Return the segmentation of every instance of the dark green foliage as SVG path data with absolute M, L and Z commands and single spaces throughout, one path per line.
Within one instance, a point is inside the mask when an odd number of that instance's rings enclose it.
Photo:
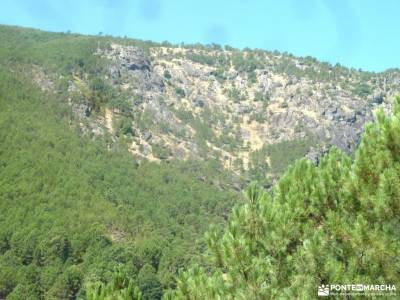
M 163 144 L 157 143 L 156 143 L 152 145 L 152 147 L 153 155 L 158 158 L 163 159 L 164 159 L 168 158 L 171 154 L 167 147 L 166 148 Z
M 240 72 L 247 72 L 251 75 L 257 68 L 260 69 L 263 67 L 264 63 L 263 64 L 263 59 L 257 55 L 257 54 L 250 51 L 245 53 L 247 54 L 245 56 L 243 52 L 234 52 L 232 55 L 232 63 L 236 70 Z
M 167 70 L 165 70 L 163 74 L 164 76 L 164 78 L 168 79 L 172 79 L 170 78 L 172 77 L 169 71 Z
M 343 79 L 344 77 L 348 79 L 354 76 L 360 76 L 360 74 L 364 74 L 368 77 L 372 74 L 371 73 L 365 72 L 359 72 L 355 70 L 342 67 L 339 63 L 333 66 L 328 63 L 324 62 L 319 62 L 314 58 L 309 56 L 301 58 L 297 58 L 297 62 L 293 60 L 293 56 L 286 54 L 282 54 L 279 59 L 277 64 L 273 67 L 276 72 L 282 73 L 299 78 L 306 78 L 310 79 L 314 81 L 323 82 L 339 82 L 343 83 Z M 362 81 L 367 80 L 370 78 L 363 78 Z M 275 53 L 276 56 L 279 53 Z
M 108 102 L 108 104 L 111 108 L 116 109 L 123 115 L 128 117 L 132 116 L 132 104 L 127 95 L 121 95 L 118 97 L 116 97 L 112 99 Z
M 191 111 L 183 110 L 175 110 L 174 112 L 177 117 L 182 121 L 185 123 L 191 123 L 194 119 L 194 117 Z
M 0 56 L 3 60 L 10 62 L 15 62 L 29 64 L 34 64 L 44 66 L 50 70 L 64 74 L 78 73 L 83 72 L 97 75 L 102 73 L 106 65 L 106 61 L 98 56 L 94 56 L 93 53 L 98 47 L 104 47 L 109 44 L 104 39 L 100 41 L 98 37 L 91 37 L 79 35 L 68 35 L 61 33 L 50 33 L 37 30 L 2 26 L 0 29 L 0 38 L 2 41 Z
M 76 299 L 78 293 L 81 287 L 83 276 L 80 266 L 74 265 L 70 265 L 72 266 L 67 267 L 62 274 L 58 276 L 54 284 L 47 294 L 48 298 L 59 299 Z
M 149 265 L 150 264 L 145 264 L 141 269 L 138 275 L 138 287 L 139 285 L 141 292 L 142 290 L 143 298 L 145 300 L 156 300 L 161 299 L 162 293 L 162 287 L 160 282 L 156 274 L 156 271 L 153 266 Z
M 309 136 L 303 139 L 298 139 L 287 141 L 283 141 L 275 144 L 269 145 L 265 147 L 265 154 L 270 157 L 270 165 L 272 172 L 278 174 L 282 174 L 286 170 L 288 166 L 296 160 L 304 156 L 310 148 L 311 146 L 315 145 L 314 138 Z
M 197 63 L 213 66 L 216 62 L 216 58 L 213 56 L 205 54 L 193 53 L 188 53 L 187 55 L 186 53 L 186 58 L 194 62 L 198 62 Z
M 132 135 L 134 134 L 134 130 L 132 126 L 132 121 L 130 118 L 126 117 L 123 116 L 117 120 L 117 135 L 123 134 L 124 135 L 128 135 L 128 134 Z
M 279 175 L 283 173 L 287 168 L 291 164 L 296 160 L 304 156 L 313 144 L 315 146 L 315 141 L 313 137 L 309 136 L 303 139 L 297 139 L 288 141 L 284 141 L 274 144 L 264 146 L 259 150 L 255 151 L 250 154 L 249 171 L 248 173 L 250 180 L 257 182 L 264 187 L 270 187 L 271 181 L 267 174 Z
M 197 142 L 199 142 L 212 141 L 216 139 L 214 131 L 210 127 L 208 123 L 202 121 L 199 117 L 195 117 L 195 118 L 192 123 L 194 130 L 195 128 L 196 133 L 195 138 Z
M 143 266 L 150 263 L 154 270 L 151 281 L 147 276 L 141 285 L 154 288 L 154 293 L 159 297 L 162 289 L 175 286 L 174 277 L 178 270 L 199 254 L 202 246 L 201 236 L 210 223 L 219 223 L 235 198 L 233 192 L 217 190 L 208 180 L 204 181 L 197 178 L 212 178 L 218 169 L 189 162 L 173 162 L 158 164 L 144 162 L 139 166 L 128 152 L 116 145 L 108 149 L 102 141 L 93 141 L 72 131 L 67 122 L 71 117 L 69 109 L 52 95 L 46 95 L 38 91 L 23 74 L 0 67 L 0 76 L 0 216 L 0 298 L 21 299 L 72 299 L 85 297 L 85 288 L 88 283 L 111 282 L 115 267 L 120 266 L 132 278 L 138 275 Z M 191 241 L 183 244 L 177 254 L 168 247 L 183 240 Z M 94 89 L 103 88 L 101 82 L 96 82 Z M 122 131 L 129 132 L 129 126 L 121 126 Z
M 105 80 L 98 76 L 94 76 L 96 77 L 92 77 L 89 83 L 89 86 L 91 93 L 89 97 L 89 103 L 93 109 L 97 112 L 99 112 L 102 107 L 104 107 L 107 102 L 111 99 L 116 96 L 116 94 L 114 90 L 110 85 L 105 82 Z
M 372 87 L 370 85 L 363 83 L 359 83 L 354 87 L 353 92 L 357 95 L 361 97 L 365 97 L 371 94 L 372 92 Z
M 225 69 L 224 65 L 222 65 L 218 67 L 215 71 L 211 72 L 211 75 L 214 75 L 217 80 L 222 83 L 226 78 L 225 73 Z M 225 62 L 224 63 L 225 65 Z
M 262 124 L 262 123 L 266 122 L 266 116 L 265 112 L 254 112 L 250 114 L 249 121 L 252 122 L 253 120 L 257 121 L 257 122 Z
M 251 181 L 257 181 L 260 185 L 265 186 L 265 187 L 269 185 L 269 181 L 267 178 L 267 173 L 271 171 L 271 169 L 267 161 L 267 155 L 265 147 L 263 147 L 263 148 L 257 151 L 255 151 L 250 154 L 249 171 L 249 176 Z
M 248 79 L 250 83 L 255 84 L 257 81 L 257 76 L 255 72 L 256 71 L 252 71 L 248 73 Z
M 263 102 L 265 101 L 269 101 L 269 97 L 260 91 L 256 91 L 254 97 L 254 101 L 259 101 Z
M 337 284 L 350 283 L 399 285 L 400 253 L 400 96 L 394 103 L 394 117 L 388 118 L 381 110 L 378 114 L 378 122 L 367 127 L 361 143 L 353 161 L 345 154 L 334 148 L 316 166 L 304 159 L 296 162 L 281 179 L 271 194 L 252 184 L 246 192 L 246 203 L 234 209 L 227 227 L 223 235 L 211 230 L 207 235 L 210 262 L 214 265 L 209 271 L 199 267 L 194 267 L 180 276 L 177 291 L 168 297 L 176 299 L 315 299 L 319 284 Z
M 175 89 L 175 91 L 178 97 L 185 97 L 185 92 L 182 88 L 178 87 Z

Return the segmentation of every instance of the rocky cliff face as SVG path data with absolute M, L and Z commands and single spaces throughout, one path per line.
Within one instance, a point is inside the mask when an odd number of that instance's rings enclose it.
M 101 76 L 102 82 L 114 91 L 97 114 L 90 113 L 94 106 L 81 98 L 88 98 L 86 89 L 90 88 L 90 82 L 86 76 L 76 76 L 69 83 L 70 98 L 75 100 L 77 94 L 81 95 L 79 103 L 71 99 L 71 104 L 81 120 L 81 127 L 98 135 L 110 134 L 113 140 L 123 137 L 131 152 L 139 158 L 155 161 L 175 159 L 215 159 L 225 168 L 238 173 L 260 169 L 272 178 L 281 173 L 292 160 L 305 156 L 317 162 L 320 154 L 333 145 L 349 153 L 355 150 L 365 123 L 373 119 L 373 110 L 380 106 L 390 110 L 390 99 L 400 88 L 400 73 L 396 71 L 381 73 L 368 73 L 319 62 L 311 58 L 297 58 L 293 56 L 256 50 L 240 51 L 234 49 L 175 47 L 154 46 L 146 49 L 116 44 L 111 44 L 105 48 L 97 50 L 93 55 L 107 59 L 107 74 Z

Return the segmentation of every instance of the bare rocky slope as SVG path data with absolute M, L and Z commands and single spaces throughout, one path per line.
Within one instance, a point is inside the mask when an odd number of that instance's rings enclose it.
M 392 96 L 400 90 L 400 72 L 392 69 L 382 73 L 373 73 L 322 63 L 310 57 L 301 58 L 286 54 L 249 49 L 241 51 L 229 47 L 209 46 L 173 46 L 164 44 L 145 47 L 124 45 L 120 43 L 110 42 L 94 50 L 93 55 L 106 63 L 106 71 L 95 78 L 82 72 L 72 73 L 67 82 L 68 99 L 82 130 L 98 137 L 108 136 L 110 143 L 123 140 L 131 152 L 140 159 L 155 161 L 178 159 L 215 160 L 225 169 L 240 175 L 246 174 L 248 179 L 267 178 L 270 183 L 295 159 L 306 156 L 318 163 L 318 156 L 334 145 L 349 154 L 355 149 L 366 122 L 373 119 L 373 111 L 380 106 L 389 109 Z M 51 74 L 39 68 L 34 79 L 45 89 L 52 89 Z M 93 93 L 102 94 L 100 104 L 93 99 Z

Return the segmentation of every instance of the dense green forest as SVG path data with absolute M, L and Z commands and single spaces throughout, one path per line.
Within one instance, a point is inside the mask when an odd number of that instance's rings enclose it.
M 38 91 L 21 72 L 13 72 L 0 68 L 0 212 L 0 298 L 15 299 L 72 299 L 85 296 L 85 286 L 91 283 L 110 281 L 117 268 L 138 281 L 145 299 L 156 299 L 161 297 L 163 289 L 174 287 L 174 277 L 179 269 L 196 259 L 204 245 L 201 241 L 204 232 L 210 223 L 220 223 L 237 196 L 228 190 L 222 191 L 198 179 L 212 170 L 203 164 L 193 162 L 145 163 L 137 164 L 130 154 L 120 145 L 108 150 L 101 141 L 93 141 L 68 127 L 69 110 L 52 95 L 46 95 Z

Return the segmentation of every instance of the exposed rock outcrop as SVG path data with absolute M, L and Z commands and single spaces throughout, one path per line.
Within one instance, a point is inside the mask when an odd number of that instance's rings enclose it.
M 355 71 L 326 66 L 317 62 L 265 52 L 248 52 L 152 47 L 146 51 L 138 47 L 112 44 L 107 49 L 99 50 L 96 54 L 109 59 L 107 78 L 116 91 L 121 91 L 126 94 L 130 113 L 126 115 L 135 130 L 127 130 L 126 119 L 124 125 L 125 132 L 132 132 L 132 152 L 150 160 L 165 159 L 217 159 L 227 168 L 237 171 L 254 167 L 256 153 L 265 153 L 265 161 L 270 166 L 275 158 L 267 156 L 269 146 L 292 141 L 302 141 L 309 146 L 306 156 L 317 164 L 321 153 L 325 152 L 333 145 L 348 153 L 353 152 L 359 142 L 365 123 L 373 120 L 373 110 L 379 107 L 389 110 L 390 97 L 400 89 L 400 75 L 396 73 L 365 74 Z M 79 117 L 90 117 L 90 108 L 81 105 L 74 108 Z M 80 89 L 75 85 L 70 85 L 71 93 Z M 119 120 L 124 113 L 119 112 L 112 119 Z M 291 148 L 282 150 L 290 153 Z

